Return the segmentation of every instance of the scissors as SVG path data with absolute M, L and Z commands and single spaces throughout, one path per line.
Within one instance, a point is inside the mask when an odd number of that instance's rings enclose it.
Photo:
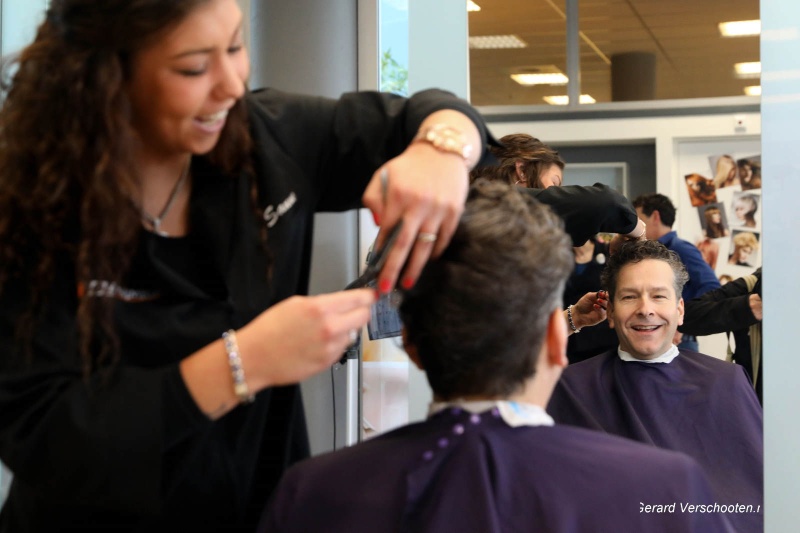
M 367 265 L 364 271 L 360 276 L 345 287 L 345 290 L 374 286 L 378 276 L 386 261 L 388 254 L 395 242 L 400 232 L 402 225 L 402 221 L 399 221 L 391 230 L 380 249 L 370 251 L 367 258 Z

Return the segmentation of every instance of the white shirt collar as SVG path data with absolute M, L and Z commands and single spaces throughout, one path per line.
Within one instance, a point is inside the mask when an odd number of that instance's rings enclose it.
M 620 348 L 618 348 L 618 355 L 622 361 L 633 361 L 647 363 L 663 363 L 667 364 L 673 361 L 679 354 L 678 348 L 673 344 L 665 353 L 655 358 L 647 360 L 634 358 L 630 353 L 624 351 Z
M 539 406 L 525 403 L 506 401 L 476 401 L 455 400 L 447 402 L 432 402 L 429 407 L 428 417 L 448 408 L 460 408 L 472 413 L 479 414 L 496 408 L 501 418 L 511 427 L 528 426 L 554 426 L 554 420 Z

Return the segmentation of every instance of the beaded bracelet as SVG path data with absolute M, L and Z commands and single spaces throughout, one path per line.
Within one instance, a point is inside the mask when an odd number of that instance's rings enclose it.
M 572 309 L 573 305 L 568 305 L 567 310 L 568 320 L 570 327 L 574 333 L 578 333 L 582 330 L 577 328 L 576 327 L 573 321 Z
M 253 394 L 251 394 L 247 385 L 237 342 L 235 331 L 231 329 L 223 333 L 222 336 L 227 354 L 235 393 L 241 403 L 252 403 L 255 398 Z

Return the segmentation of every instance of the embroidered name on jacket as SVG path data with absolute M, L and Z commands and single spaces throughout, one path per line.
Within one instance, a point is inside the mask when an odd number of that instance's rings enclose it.
M 272 205 L 267 206 L 264 211 L 263 217 L 266 223 L 269 228 L 273 227 L 278 221 L 278 219 L 291 209 L 297 201 L 296 193 L 291 192 L 289 196 L 279 204 L 276 207 Z
M 108 298 L 112 298 L 123 301 L 135 303 L 151 301 L 160 297 L 160 292 L 149 290 L 132 289 L 119 286 L 117 283 L 103 280 L 91 280 L 87 285 L 82 282 L 77 285 L 77 293 L 79 298 L 87 297 Z

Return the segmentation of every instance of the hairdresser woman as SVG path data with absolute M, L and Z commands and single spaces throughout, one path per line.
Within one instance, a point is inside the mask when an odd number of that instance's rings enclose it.
M 486 133 L 475 110 L 448 94 L 431 90 L 408 99 L 377 93 L 350 94 L 337 101 L 266 91 L 251 96 L 245 87 L 250 65 L 242 39 L 242 14 L 234 0 L 54 0 L 33 44 L 22 52 L 0 119 L 0 458 L 15 473 L 8 500 L 0 515 L 0 531 L 251 531 L 263 502 L 287 464 L 308 454 L 297 383 L 334 363 L 367 319 L 376 295 L 369 289 L 303 298 L 306 292 L 314 211 L 369 207 L 385 229 L 403 220 L 402 232 L 379 279 L 380 291 L 412 286 L 428 257 L 442 251 L 456 227 L 467 191 L 467 173 L 482 155 Z

